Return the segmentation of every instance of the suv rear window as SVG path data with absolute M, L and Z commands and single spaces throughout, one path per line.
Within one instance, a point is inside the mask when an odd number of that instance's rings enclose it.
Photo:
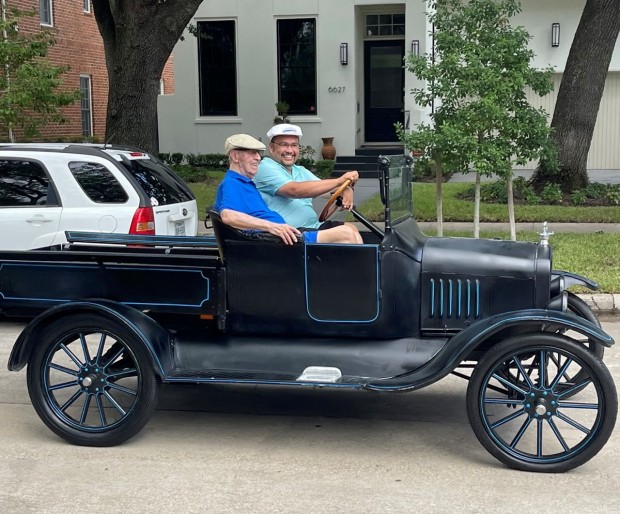
M 158 205 L 165 205 L 190 201 L 194 199 L 191 195 L 185 188 L 183 183 L 169 170 L 164 166 L 152 160 L 142 159 L 123 159 L 121 163 L 133 176 L 151 199 L 155 199 Z
M 97 203 L 125 203 L 128 199 L 128 195 L 111 171 L 103 165 L 98 163 L 78 162 L 70 162 L 68 166 L 75 179 L 86 194 L 88 198 Z
M 34 162 L 15 160 L 0 160 L 0 206 L 24 206 L 47 205 L 48 197 L 48 191 L 51 187 L 50 181 L 41 165 Z M 56 200 L 52 203 L 57 204 Z

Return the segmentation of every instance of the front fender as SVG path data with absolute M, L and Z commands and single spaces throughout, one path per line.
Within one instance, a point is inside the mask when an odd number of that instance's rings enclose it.
M 483 319 L 460 332 L 448 341 L 436 355 L 425 365 L 409 373 L 386 379 L 381 379 L 365 384 L 366 388 L 374 390 L 404 390 L 419 389 L 435 382 L 444 377 L 452 371 L 474 350 L 492 336 L 513 326 L 524 327 L 531 327 L 533 331 L 542 331 L 547 325 L 559 329 L 573 330 L 606 347 L 611 347 L 614 343 L 613 338 L 596 325 L 584 319 L 571 314 L 541 309 L 526 310 L 503 313 Z
M 133 333 L 144 345 L 152 359 L 151 365 L 158 376 L 163 377 L 173 368 L 173 357 L 169 333 L 152 319 L 140 311 L 127 305 L 105 300 L 92 300 L 66 303 L 47 310 L 32 320 L 25 328 L 19 336 L 14 345 L 8 363 L 8 370 L 13 371 L 20 371 L 28 362 L 33 348 L 40 337 L 44 335 L 46 327 L 52 322 L 63 317 L 89 312 L 99 314 L 120 324 Z
M 591 290 L 598 290 L 600 287 L 597 282 L 577 274 L 560 270 L 552 270 L 551 277 L 551 296 L 555 296 L 567 288 L 573 286 L 577 285 L 585 287 Z

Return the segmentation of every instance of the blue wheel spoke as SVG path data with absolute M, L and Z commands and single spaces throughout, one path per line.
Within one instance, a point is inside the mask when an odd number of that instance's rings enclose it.
M 513 359 L 520 372 L 523 376 L 529 387 L 531 388 L 535 387 L 531 381 L 530 377 L 525 371 L 520 361 L 517 357 L 513 357 Z
M 80 389 L 73 394 L 71 398 L 61 406 L 60 405 L 60 410 L 63 412 L 77 400 L 83 393 L 84 392 Z
M 108 386 L 112 389 L 125 393 L 129 395 L 135 396 L 137 395 L 137 391 L 119 385 L 115 383 L 109 383 Z
M 60 346 L 63 350 L 76 365 L 80 368 L 85 364 L 85 362 L 81 362 L 73 352 L 63 343 Z
M 570 418 L 562 413 L 558 412 L 557 414 L 558 418 L 562 419 L 564 421 L 575 428 L 583 432 L 588 435 L 590 434 L 590 430 L 576 421 L 571 418 Z
M 92 397 L 89 395 L 87 395 L 84 402 L 80 418 L 80 424 L 85 424 L 86 419 L 90 405 L 90 402 Z
M 101 426 L 104 427 L 107 425 L 107 421 L 101 395 L 97 395 L 96 398 L 97 407 L 99 412 L 100 422 L 101 420 Z
M 485 398 L 484 403 L 484 404 L 495 405 L 493 404 L 504 405 L 509 405 L 516 406 L 524 404 L 521 400 L 517 400 L 505 398 Z
M 84 356 L 84 360 L 86 363 L 90 362 L 90 356 L 84 333 L 80 333 L 80 342 L 82 349 L 82 351 Z
M 565 451 L 569 451 L 570 449 L 566 442 L 562 436 L 553 419 L 547 419 L 547 421 L 555 435 L 557 439 L 562 446 Z
M 546 385 L 546 351 L 542 350 L 540 351 L 539 360 L 540 358 L 539 367 L 539 377 L 540 387 L 545 387 Z
M 107 367 L 114 363 L 123 353 L 125 350 L 125 348 L 121 346 L 121 347 L 106 363 L 102 363 L 102 365 Z
M 138 375 L 137 370 L 136 368 L 131 368 L 129 369 L 124 370 L 114 373 L 110 373 L 108 376 L 108 380 L 125 378 L 137 376 Z
M 524 422 L 520 429 L 513 439 L 510 444 L 510 448 L 515 449 L 516 446 L 524 435 L 532 420 L 533 419 L 528 417 Z
M 558 405 L 559 408 L 572 408 L 577 409 L 596 410 L 600 407 L 598 403 L 593 403 L 571 402 L 559 402 Z
M 75 381 L 67 382 L 62 383 L 53 385 L 48 387 L 48 391 L 54 391 L 62 389 L 67 389 L 65 388 L 79 386 L 79 385 L 76 379 Z
M 543 456 L 543 420 L 538 419 L 537 424 L 537 457 L 540 457 L 539 458 Z
M 49 367 L 54 370 L 74 376 L 77 376 L 79 372 L 76 370 L 72 370 L 63 366 L 54 363 L 50 363 Z
M 579 383 L 577 384 L 576 384 L 569 388 L 558 393 L 558 397 L 561 398 L 565 396 L 569 396 L 569 397 L 577 391 L 581 391 L 583 389 L 592 382 L 591 378 L 588 378 Z
M 100 339 L 96 356 L 96 363 L 100 363 L 104 348 L 106 339 L 106 334 L 102 333 Z
M 117 409 L 122 416 L 124 416 L 127 414 L 126 412 L 107 391 L 103 392 L 113 406 Z
M 524 397 L 527 393 L 526 391 L 520 388 L 515 384 L 504 378 L 500 376 L 496 373 L 495 373 L 491 376 L 509 388 L 513 389 L 518 392 L 524 395 Z
M 569 381 L 571 377 L 566 374 L 567 369 L 571 365 L 573 361 L 571 358 L 567 358 L 564 364 L 559 371 L 553 382 L 550 386 L 550 388 L 553 392 L 561 379 L 564 377 Z
M 521 416 L 525 414 L 524 410 L 522 409 L 520 410 L 515 412 L 497 421 L 491 425 L 491 428 L 494 429 Z

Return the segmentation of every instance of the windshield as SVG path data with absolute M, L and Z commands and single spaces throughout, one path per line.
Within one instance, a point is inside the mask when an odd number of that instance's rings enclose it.
M 394 224 L 408 218 L 412 215 L 412 193 L 411 189 L 412 173 L 412 158 L 401 154 L 397 155 L 383 156 L 382 165 L 382 174 L 385 178 L 383 187 L 387 194 L 384 200 L 386 204 L 386 221 L 389 217 L 390 224 Z

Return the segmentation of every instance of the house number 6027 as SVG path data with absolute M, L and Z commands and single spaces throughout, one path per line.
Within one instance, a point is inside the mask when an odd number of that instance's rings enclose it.
M 332 86 L 328 87 L 328 92 L 333 93 L 344 93 L 345 91 L 345 87 L 343 86 Z

